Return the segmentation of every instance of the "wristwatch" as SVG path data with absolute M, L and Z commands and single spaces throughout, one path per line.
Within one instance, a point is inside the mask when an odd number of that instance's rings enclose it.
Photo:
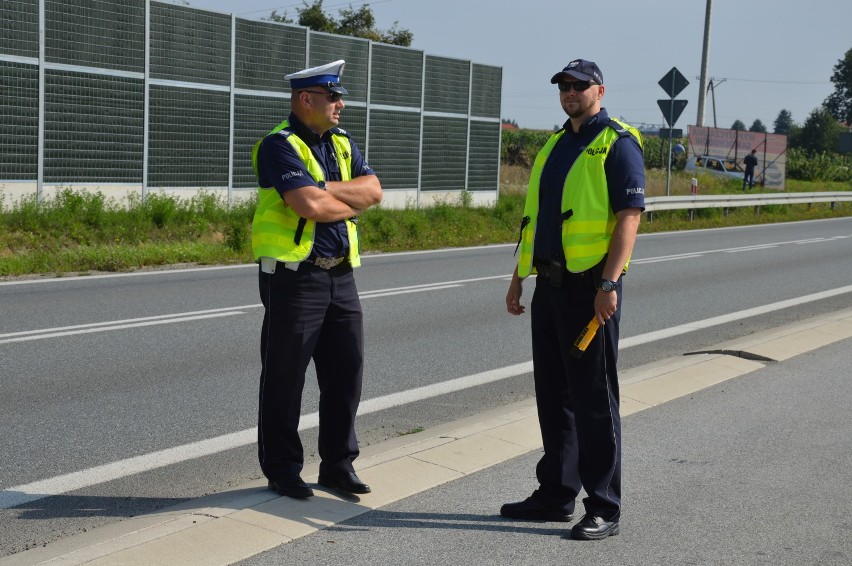
M 618 282 L 605 279 L 602 279 L 599 288 L 606 292 L 615 291 L 618 286 Z
M 319 181 L 317 184 L 317 185 L 320 189 L 325 190 L 327 189 L 325 181 Z

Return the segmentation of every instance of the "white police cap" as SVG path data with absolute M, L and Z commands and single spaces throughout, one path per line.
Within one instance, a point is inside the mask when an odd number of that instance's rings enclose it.
M 328 64 L 307 69 L 286 75 L 285 79 L 290 81 L 290 85 L 292 90 L 302 89 L 314 86 L 318 86 L 326 89 L 332 92 L 336 92 L 342 94 L 348 94 L 347 90 L 341 86 L 341 77 L 345 64 L 345 60 L 339 60 Z

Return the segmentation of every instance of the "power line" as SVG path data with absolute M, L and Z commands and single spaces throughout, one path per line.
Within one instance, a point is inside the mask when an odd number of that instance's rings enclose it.
M 832 81 L 794 81 L 780 80 L 758 79 L 748 79 L 730 78 L 727 80 L 742 82 L 770 83 L 777 84 L 792 84 L 813 85 L 817 85 L 832 84 Z

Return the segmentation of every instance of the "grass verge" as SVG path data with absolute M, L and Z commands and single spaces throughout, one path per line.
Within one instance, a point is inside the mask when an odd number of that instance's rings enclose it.
M 0 278 L 31 275 L 54 275 L 122 271 L 182 264 L 206 265 L 251 262 L 250 227 L 255 203 L 245 202 L 231 208 L 217 196 L 202 192 L 187 201 L 159 193 L 150 193 L 144 204 L 139 197 L 129 197 L 125 203 L 108 200 L 100 193 L 87 193 L 64 189 L 55 198 L 39 206 L 34 199 L 24 199 L 0 212 Z M 528 168 L 505 166 L 501 168 L 501 195 L 494 207 L 475 207 L 464 194 L 458 203 L 442 202 L 430 208 L 387 210 L 380 207 L 368 210 L 358 218 L 363 253 L 370 253 L 516 242 L 523 210 Z M 852 216 L 852 203 L 838 203 L 833 209 L 827 204 L 801 205 L 779 205 L 725 210 L 701 208 L 690 216 L 689 211 L 661 211 L 641 223 L 641 233 Z M 741 192 L 740 182 L 709 177 L 699 179 L 699 194 L 717 194 Z M 850 183 L 789 182 L 791 192 L 852 190 Z M 657 196 L 666 195 L 665 171 L 649 170 L 646 195 Z M 671 195 L 690 193 L 690 176 L 675 173 L 668 184 Z

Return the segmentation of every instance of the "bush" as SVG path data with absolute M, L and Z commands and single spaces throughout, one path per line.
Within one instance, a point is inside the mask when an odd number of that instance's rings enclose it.
M 552 133 L 546 130 L 535 130 L 521 129 L 519 130 L 502 130 L 501 159 L 502 163 L 510 165 L 520 165 L 526 167 L 531 167 L 535 157 L 544 145 Z
M 249 227 L 241 218 L 232 218 L 229 222 L 225 229 L 225 243 L 228 248 L 235 252 L 239 253 L 246 250 L 250 241 L 250 232 Z
M 812 153 L 802 149 L 790 148 L 787 153 L 787 178 L 808 181 L 823 181 L 852 182 L 852 156 L 847 156 L 835 153 L 824 152 L 818 153 Z
M 522 129 L 518 130 L 502 130 L 501 165 L 518 166 L 530 168 L 536 156 L 553 132 L 542 130 L 533 130 Z M 643 150 L 645 166 L 649 169 L 665 169 L 668 164 L 668 158 L 666 154 L 668 147 L 668 139 L 663 139 L 656 136 L 643 136 Z M 682 170 L 685 165 L 688 152 L 672 155 L 672 170 Z M 688 147 L 688 141 L 683 138 L 672 140 L 672 147 L 678 143 Z

